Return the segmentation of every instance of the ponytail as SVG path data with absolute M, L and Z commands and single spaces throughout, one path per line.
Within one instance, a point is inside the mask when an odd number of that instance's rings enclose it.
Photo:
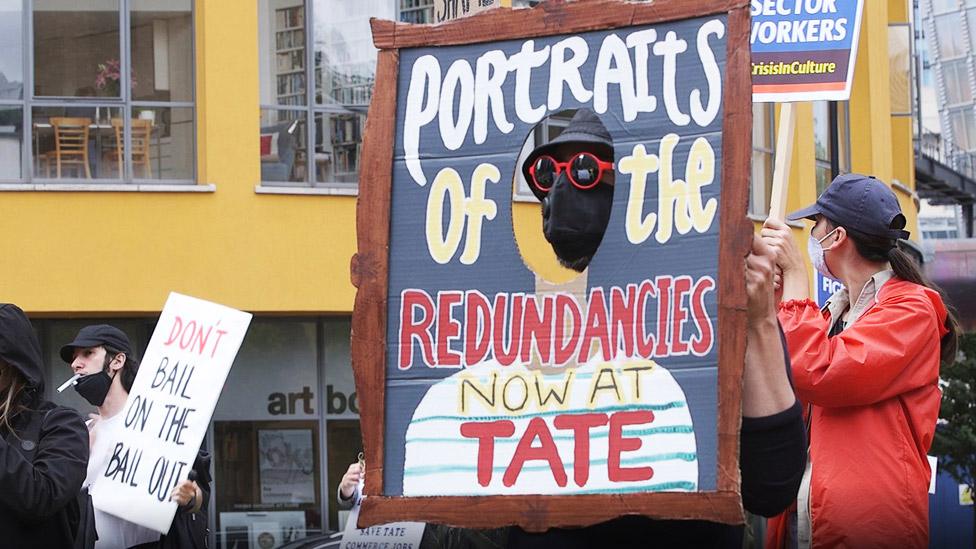
M 958 342 L 960 327 L 954 308 L 948 304 L 943 290 L 925 276 L 914 259 L 898 247 L 896 246 L 888 251 L 888 260 L 896 277 L 932 289 L 939 293 L 946 308 L 947 314 L 944 327 L 949 331 L 941 338 L 941 363 L 950 364 L 956 360 L 958 349 Z
M 961 330 L 954 308 L 950 306 L 942 289 L 926 277 L 917 262 L 900 248 L 897 240 L 869 235 L 853 229 L 845 227 L 846 232 L 853 242 L 858 253 L 866 260 L 876 262 L 886 262 L 890 264 L 895 276 L 903 280 L 929 288 L 938 292 L 945 306 L 947 314 L 945 322 L 946 333 L 941 340 L 941 363 L 950 364 L 956 360 L 958 349 L 958 341 Z M 834 227 L 843 226 L 828 218 L 828 223 Z

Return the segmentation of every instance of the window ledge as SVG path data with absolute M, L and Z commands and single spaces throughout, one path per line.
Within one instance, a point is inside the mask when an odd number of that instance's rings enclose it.
M 307 195 L 330 196 L 358 196 L 358 188 L 344 187 L 303 187 L 269 186 L 260 184 L 255 186 L 255 193 L 260 194 L 283 195 Z
M 766 221 L 767 216 L 750 213 L 746 216 L 752 221 L 761 223 Z M 784 222 L 789 226 L 795 228 L 801 229 L 805 229 L 805 224 L 801 221 L 795 221 L 785 220 Z
M 124 184 L 94 183 L 90 184 L 82 183 L 0 183 L 0 192 L 46 191 L 51 192 L 146 192 L 169 193 L 214 193 L 217 187 L 213 184 Z

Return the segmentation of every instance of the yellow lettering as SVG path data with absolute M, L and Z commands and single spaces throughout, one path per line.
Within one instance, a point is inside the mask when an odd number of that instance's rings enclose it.
M 501 175 L 497 167 L 491 164 L 483 163 L 476 168 L 472 176 L 471 196 L 465 200 L 465 214 L 468 220 L 466 238 L 464 250 L 460 258 L 461 264 L 471 265 L 478 259 L 480 252 L 481 233 L 483 218 L 490 220 L 495 218 L 497 211 L 496 203 L 492 200 L 485 198 L 486 180 L 496 184 L 500 179 Z
M 625 220 L 626 233 L 629 241 L 634 244 L 639 244 L 647 240 L 654 228 L 657 217 L 653 212 L 643 216 L 643 205 L 645 201 L 647 174 L 656 172 L 659 168 L 659 159 L 657 155 L 647 155 L 644 145 L 640 144 L 634 146 L 632 154 L 623 158 L 618 164 L 619 173 L 631 175 L 630 189 Z
M 688 187 L 688 200 L 687 205 L 694 229 L 700 233 L 704 233 L 710 228 L 717 209 L 717 200 L 711 197 L 703 207 L 701 188 L 713 183 L 715 172 L 715 158 L 713 149 L 705 138 L 698 138 L 694 142 L 689 153 L 685 176 Z
M 427 205 L 426 228 L 427 243 L 430 255 L 438 264 L 447 264 L 455 254 L 460 243 L 464 222 L 462 207 L 464 202 L 464 191 L 461 179 L 457 171 L 451 168 L 444 168 L 437 175 L 431 187 Z M 443 209 L 445 194 L 450 200 L 448 229 L 445 236 L 443 228 Z

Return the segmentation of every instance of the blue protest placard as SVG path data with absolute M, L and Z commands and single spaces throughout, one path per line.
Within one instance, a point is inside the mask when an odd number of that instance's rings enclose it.
M 757 102 L 780 102 L 826 100 L 845 100 L 849 98 L 854 70 L 863 0 L 752 0 L 750 13 L 752 18 L 751 29 L 753 100 Z

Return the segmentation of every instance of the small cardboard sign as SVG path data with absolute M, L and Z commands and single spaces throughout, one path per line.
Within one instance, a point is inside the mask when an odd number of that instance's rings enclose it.
M 511 6 L 511 0 L 435 0 L 433 8 L 434 10 L 434 22 L 440 23 L 474 15 L 493 8 Z
M 225 380 L 253 315 L 224 306 L 172 292 L 163 309 L 122 412 L 123 426 L 110 446 L 112 453 L 104 470 L 91 488 L 93 505 L 103 511 L 161 533 L 168 532 L 178 505 L 169 499 L 172 489 L 188 475 L 201 444 Z
M 360 549 L 364 548 L 381 549 L 418 549 L 426 526 L 424 523 L 412 522 L 391 523 L 358 528 L 357 524 L 363 498 L 361 497 L 352 508 L 347 519 L 343 533 L 340 549 Z M 362 494 L 363 484 L 360 483 L 360 494 Z
M 751 0 L 751 32 L 753 102 L 782 102 L 828 100 L 849 100 L 854 69 L 863 4 L 863 0 Z

